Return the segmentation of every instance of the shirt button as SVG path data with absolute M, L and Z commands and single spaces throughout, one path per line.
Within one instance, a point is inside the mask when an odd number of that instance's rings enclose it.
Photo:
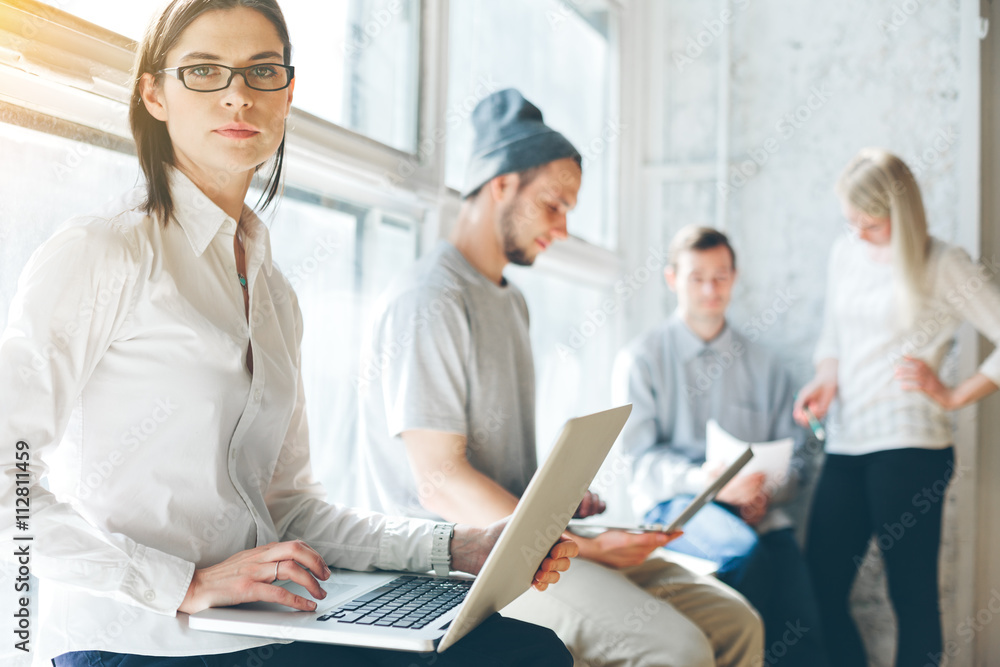
M 254 401 L 260 401 L 262 396 L 263 391 L 259 388 L 254 391 L 253 396 Z
M 155 598 L 155 592 L 152 590 L 148 590 L 144 592 L 144 597 L 147 601 L 152 602 Z
M 237 453 L 235 449 L 231 449 L 230 452 L 230 458 L 235 460 L 237 456 Z

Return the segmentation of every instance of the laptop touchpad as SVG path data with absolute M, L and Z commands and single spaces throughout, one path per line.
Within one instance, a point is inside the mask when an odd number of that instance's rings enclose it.
M 362 587 L 352 584 L 333 583 L 328 581 L 320 584 L 327 593 L 327 597 L 322 600 L 317 600 L 317 612 L 330 608 L 344 601 L 344 597 L 349 593 L 356 590 L 360 593 Z M 264 602 L 253 602 L 239 605 L 233 608 L 252 610 L 297 612 L 298 610 L 276 603 Z M 307 589 L 296 583 L 288 581 L 282 581 L 274 584 L 279 585 L 287 590 L 308 600 L 314 599 Z M 329 602 L 337 602 L 331 606 Z

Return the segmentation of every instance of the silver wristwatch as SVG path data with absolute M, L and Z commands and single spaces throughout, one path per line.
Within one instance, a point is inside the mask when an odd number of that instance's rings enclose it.
M 432 566 L 437 576 L 449 576 L 451 569 L 451 541 L 454 534 L 454 524 L 448 523 L 442 523 L 435 525 L 433 531 L 432 541 L 431 562 Z

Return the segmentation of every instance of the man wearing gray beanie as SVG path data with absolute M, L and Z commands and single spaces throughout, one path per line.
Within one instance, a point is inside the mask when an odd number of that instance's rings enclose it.
M 536 468 L 534 373 L 526 303 L 520 291 L 502 276 L 506 264 L 529 265 L 553 242 L 567 237 L 567 213 L 575 207 L 582 176 L 582 156 L 564 136 L 545 125 L 541 111 L 515 90 L 507 88 L 484 99 L 472 113 L 475 139 L 462 193 L 464 200 L 451 234 L 412 267 L 400 273 L 377 303 L 359 374 L 360 408 L 359 504 L 392 514 L 433 518 L 484 526 L 510 515 Z M 760 618 L 741 596 L 712 578 L 698 576 L 673 563 L 648 556 L 669 540 L 665 535 L 609 531 L 593 539 L 577 538 L 581 555 L 555 588 L 521 596 L 502 613 L 555 630 L 579 662 L 599 665 L 704 667 L 759 665 L 764 651 Z M 589 493 L 577 515 L 603 512 L 603 502 Z

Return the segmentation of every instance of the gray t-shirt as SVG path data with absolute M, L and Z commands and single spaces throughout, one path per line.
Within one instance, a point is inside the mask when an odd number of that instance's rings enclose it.
M 430 253 L 396 277 L 376 304 L 371 331 L 363 349 L 358 384 L 361 411 L 356 502 L 361 506 L 392 514 L 439 519 L 420 505 L 416 481 L 400 433 L 414 429 L 436 430 L 467 436 L 467 457 L 473 467 L 519 498 L 536 468 L 534 404 L 534 374 L 527 306 L 521 293 L 514 285 L 497 286 L 478 272 L 452 244 L 442 240 Z

